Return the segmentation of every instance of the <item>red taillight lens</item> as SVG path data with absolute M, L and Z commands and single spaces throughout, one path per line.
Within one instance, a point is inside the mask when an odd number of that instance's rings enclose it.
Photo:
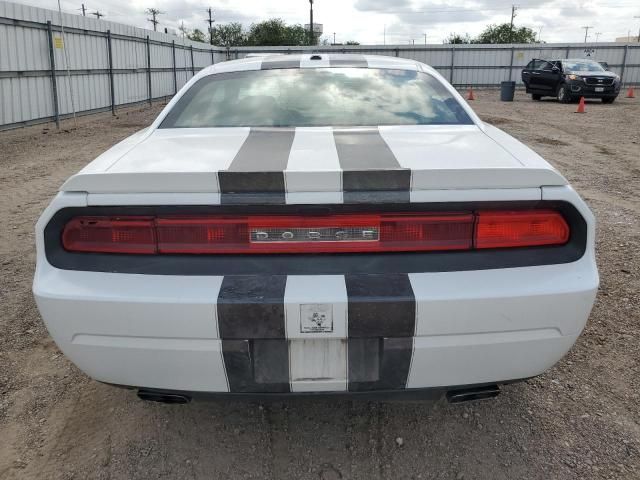
M 109 253 L 150 254 L 231 254 L 384 252 L 466 250 L 477 248 L 500 248 L 564 244 L 569 240 L 569 226 L 558 212 L 543 210 L 529 211 L 482 211 L 475 214 L 467 213 L 419 214 L 414 213 L 310 216 L 268 216 L 262 215 L 240 216 L 104 217 L 76 217 L 65 226 L 62 237 L 63 246 L 67 251 Z
M 157 253 L 154 223 L 153 217 L 76 217 L 67 223 L 62 234 L 62 242 L 65 249 L 70 251 L 83 252 L 141 254 L 152 254 Z
M 553 211 L 536 210 L 538 211 L 481 211 L 477 215 L 475 248 L 502 248 L 549 245 L 560 245 L 566 243 L 569 238 L 569 227 L 560 213 Z
M 157 218 L 156 223 L 159 253 L 178 253 L 195 254 L 218 253 L 237 253 L 242 250 L 246 250 L 248 246 L 248 228 L 246 218 L 204 217 L 184 218 Z
M 474 216 L 470 214 L 450 214 L 445 216 L 423 215 L 334 215 L 318 217 L 278 216 L 255 216 L 240 218 L 212 217 L 160 218 L 156 220 L 159 253 L 189 253 L 200 254 L 231 253 L 321 253 L 443 250 L 471 248 Z

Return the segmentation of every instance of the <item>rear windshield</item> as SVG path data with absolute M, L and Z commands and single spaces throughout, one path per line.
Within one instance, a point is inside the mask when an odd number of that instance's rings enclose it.
M 315 68 L 311 69 L 281 69 L 214 74 L 203 78 L 194 84 L 179 100 L 161 124 L 160 128 L 246 127 L 363 126 L 394 125 L 434 125 L 473 124 L 472 120 L 439 80 L 425 73 L 403 70 L 356 68 Z

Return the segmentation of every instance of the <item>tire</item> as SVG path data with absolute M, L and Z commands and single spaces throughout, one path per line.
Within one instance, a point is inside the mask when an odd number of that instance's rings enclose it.
M 610 98 L 602 98 L 602 103 L 605 104 L 611 104 L 615 101 L 617 97 L 612 97 Z
M 562 103 L 566 104 L 571 102 L 571 96 L 568 90 L 565 85 L 560 85 L 558 88 L 557 94 L 557 98 L 560 103 Z
M 540 94 L 532 94 L 532 100 L 536 101 L 540 101 L 542 97 Z

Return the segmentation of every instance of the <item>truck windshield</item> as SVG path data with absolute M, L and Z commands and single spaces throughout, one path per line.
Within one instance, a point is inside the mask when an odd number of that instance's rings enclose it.
M 425 73 L 404 70 L 359 68 L 314 68 L 310 69 L 282 69 L 236 72 L 210 75 L 199 80 L 181 97 L 162 122 L 160 128 L 253 127 L 371 126 L 386 125 L 448 125 L 473 123 L 463 108 L 439 80 Z
M 568 61 L 563 61 L 564 72 L 577 72 L 581 71 L 600 72 L 604 72 L 605 70 L 600 64 L 594 61 L 585 60 L 573 61 Z

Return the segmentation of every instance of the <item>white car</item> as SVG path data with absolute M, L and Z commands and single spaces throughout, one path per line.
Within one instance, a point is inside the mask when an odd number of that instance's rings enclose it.
M 106 383 L 137 388 L 141 399 L 183 403 L 200 394 L 279 395 L 330 393 L 376 396 L 399 394 L 418 396 L 446 392 L 452 402 L 497 395 L 499 384 L 539 375 L 560 360 L 577 340 L 590 313 L 599 282 L 594 253 L 594 216 L 564 178 L 535 152 L 502 131 L 481 121 L 454 89 L 433 68 L 415 61 L 380 56 L 308 54 L 245 59 L 217 64 L 201 71 L 175 96 L 151 126 L 120 142 L 68 180 L 37 222 L 37 267 L 33 287 L 37 304 L 52 337 L 65 355 L 89 376 Z

